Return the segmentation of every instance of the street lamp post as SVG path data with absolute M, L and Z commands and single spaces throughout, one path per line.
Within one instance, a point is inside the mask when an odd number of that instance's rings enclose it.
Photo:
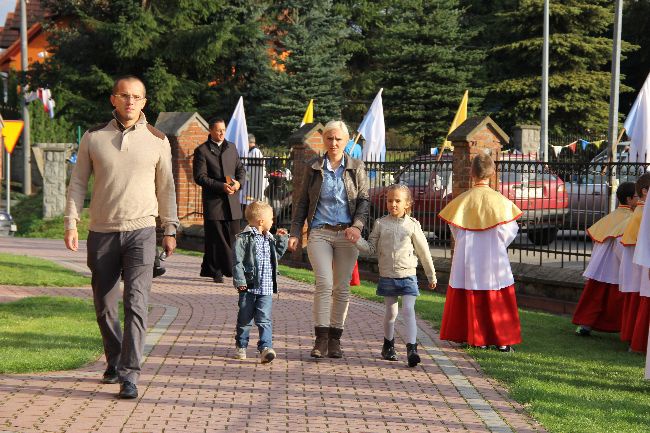
M 623 0 L 616 0 L 615 5 L 615 13 L 613 33 L 612 63 L 611 70 L 610 95 L 609 118 L 608 130 L 609 158 L 610 162 L 617 162 L 617 153 L 616 149 L 617 145 L 618 116 L 619 94 L 620 71 L 621 41 L 622 14 Z M 616 167 L 612 166 L 610 172 L 610 209 L 616 208 L 616 192 L 618 185 L 618 179 L 616 175 Z
M 544 162 L 548 162 L 548 96 L 549 74 L 549 0 L 544 0 L 543 19 L 543 47 L 542 70 L 541 108 L 541 117 L 540 122 L 541 124 L 540 149 Z
M 27 195 L 31 195 L 31 146 L 29 112 L 25 100 L 25 93 L 27 81 L 26 77 L 28 65 L 27 34 L 27 19 L 26 0 L 20 0 L 21 22 L 20 30 L 21 46 L 21 67 L 22 71 L 21 78 L 21 90 L 20 99 L 24 124 L 23 131 L 23 193 Z

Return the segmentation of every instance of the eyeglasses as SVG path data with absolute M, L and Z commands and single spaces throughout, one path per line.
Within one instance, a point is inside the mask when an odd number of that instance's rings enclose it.
M 122 100 L 126 101 L 130 99 L 134 100 L 136 102 L 143 101 L 141 100 L 147 99 L 143 96 L 137 95 L 132 95 L 124 93 L 123 93 L 112 95 Z

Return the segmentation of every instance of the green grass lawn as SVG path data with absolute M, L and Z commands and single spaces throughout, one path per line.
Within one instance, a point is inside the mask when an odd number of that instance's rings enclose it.
M 90 285 L 90 278 L 84 276 L 46 260 L 24 256 L 0 253 L 0 284 L 26 286 L 35 286 L 74 287 Z
M 9 303 L 0 303 L 0 373 L 19 373 L 75 369 L 97 359 L 103 352 L 101 339 L 95 316 L 92 301 L 65 297 L 32 297 Z
M 650 431 L 650 383 L 643 380 L 645 357 L 627 352 L 627 345 L 618 340 L 618 334 L 595 333 L 591 338 L 574 336 L 574 328 L 569 318 L 538 312 L 520 310 L 523 341 L 512 355 L 490 350 L 466 349 L 478 362 L 485 373 L 501 382 L 510 392 L 511 397 L 525 406 L 530 413 L 552 433 L 574 433 L 613 432 L 638 433 Z M 416 303 L 416 310 L 421 317 L 431 323 L 434 328 L 439 329 L 444 305 L 444 295 L 423 291 Z M 313 283 L 313 273 L 308 270 L 280 266 L 280 273 L 296 280 Z M 352 293 L 364 298 L 382 302 L 382 298 L 376 296 L 374 283 L 362 281 L 362 286 L 352 287 Z

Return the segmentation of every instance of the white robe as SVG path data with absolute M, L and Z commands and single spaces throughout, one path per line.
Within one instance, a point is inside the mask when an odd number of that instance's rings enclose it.
M 619 291 L 626 293 L 630 293 L 639 292 L 641 283 L 641 279 L 642 267 L 632 262 L 635 251 L 635 246 L 633 245 L 627 246 L 621 245 L 622 251 L 621 262 L 619 274 Z
M 450 227 L 455 240 L 449 285 L 455 289 L 476 290 L 498 290 L 514 284 L 514 280 L 507 251 L 507 247 L 515 238 L 518 232 L 518 226 L 515 220 L 505 224 L 501 224 L 494 228 L 480 231 L 473 231 L 451 226 Z
M 586 277 L 601 282 L 612 284 L 619 284 L 620 259 L 617 253 L 619 238 L 609 238 L 602 242 L 594 242 L 591 258 L 588 266 L 583 274 Z

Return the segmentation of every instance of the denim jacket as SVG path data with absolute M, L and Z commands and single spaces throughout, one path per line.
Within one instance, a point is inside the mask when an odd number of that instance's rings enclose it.
M 258 267 L 257 268 L 255 235 L 250 226 L 246 226 L 242 232 L 238 234 L 235 241 L 233 259 L 233 282 L 235 287 L 246 286 L 251 287 L 259 280 Z M 271 263 L 273 272 L 273 292 L 277 294 L 277 283 L 276 278 L 278 266 L 278 260 L 283 256 L 287 249 L 288 240 L 288 236 L 275 236 L 270 242 Z

